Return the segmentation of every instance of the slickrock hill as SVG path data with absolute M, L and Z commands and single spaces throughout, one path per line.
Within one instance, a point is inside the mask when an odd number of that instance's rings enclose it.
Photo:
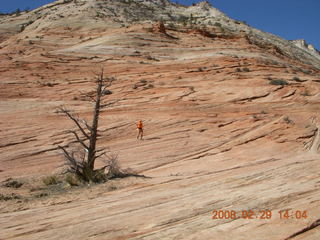
M 320 189 L 320 166 L 319 162 L 320 128 L 320 58 L 317 54 L 271 34 L 265 33 L 229 18 L 206 2 L 187 7 L 165 1 L 129 0 L 118 1 L 78 0 L 74 1 L 58 1 L 18 16 L 0 16 L 0 113 L 0 180 L 1 184 L 0 219 L 0 239 L 224 239 L 249 239 L 266 240 L 303 239 L 312 240 L 319 239 Z M 121 165 L 147 177 L 112 180 L 104 184 L 74 188 L 63 193 L 45 192 L 39 185 L 42 177 L 60 173 L 64 161 L 56 145 L 71 146 L 74 138 L 66 132 L 75 126 L 56 110 L 62 105 L 90 120 L 93 105 L 86 100 L 85 95 L 94 91 L 94 75 L 102 69 L 116 80 L 110 89 L 112 94 L 104 96 L 104 104 L 114 102 L 101 113 L 99 145 L 117 153 Z M 212 210 L 233 210 L 237 212 L 237 219 L 212 219 Z M 272 211 L 271 219 L 242 219 L 241 212 L 253 210 L 259 218 L 266 209 Z M 140 119 L 144 120 L 145 136 L 143 142 L 136 139 L 135 122 Z M 9 178 L 20 180 L 24 184 L 18 189 L 6 187 Z M 289 210 L 290 217 L 281 219 L 278 210 Z M 307 217 L 299 217 L 299 211 L 306 211 Z M 6 202 L 3 196 L 14 196 Z

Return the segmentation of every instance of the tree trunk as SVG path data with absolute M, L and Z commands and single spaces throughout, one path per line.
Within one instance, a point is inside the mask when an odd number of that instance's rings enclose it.
M 97 135 L 98 123 L 100 111 L 100 105 L 102 93 L 103 79 L 103 72 L 98 80 L 98 86 L 96 96 L 96 102 L 94 111 L 94 115 L 93 119 L 90 139 L 90 143 L 88 153 L 88 167 L 93 173 L 94 169 L 94 165 L 96 156 L 96 147 Z

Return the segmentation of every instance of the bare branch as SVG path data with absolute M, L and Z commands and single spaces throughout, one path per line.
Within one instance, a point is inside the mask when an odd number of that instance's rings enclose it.
M 101 105 L 101 109 L 102 108 L 108 107 L 120 101 L 122 99 L 118 99 L 116 100 L 115 100 L 111 102 Z
M 107 153 L 107 151 L 105 151 L 100 154 L 96 156 L 95 157 L 96 160 L 98 158 L 101 157 Z
M 71 162 L 75 161 L 75 159 L 71 156 L 70 155 L 68 151 L 63 147 L 59 145 L 58 147 L 62 150 L 63 150 L 65 157 Z
M 71 131 L 71 129 L 69 132 L 74 134 L 77 140 L 84 148 L 88 150 L 90 148 L 83 142 L 84 141 L 80 139 L 78 135 L 75 131 Z
M 92 127 L 88 124 L 86 120 L 82 119 L 81 121 L 87 128 L 90 132 L 92 131 Z
M 91 101 L 96 102 L 96 99 L 90 95 L 89 94 L 85 94 L 85 96 L 91 99 Z
M 82 133 L 87 139 L 90 139 L 89 135 L 86 133 L 82 127 L 79 122 L 80 120 L 77 119 L 70 114 L 69 111 L 61 107 L 60 110 L 64 113 L 75 123 Z

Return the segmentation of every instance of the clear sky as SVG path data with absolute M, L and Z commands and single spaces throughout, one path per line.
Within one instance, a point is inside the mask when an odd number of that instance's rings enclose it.
M 289 40 L 298 39 L 304 39 L 313 45 L 319 50 L 320 48 L 320 0 L 210 0 L 211 4 L 232 18 L 238 20 L 244 21 L 248 24 L 263 31 L 272 33 Z M 53 1 L 54 0 L 1 0 L 0 11 L 2 13 L 11 12 L 19 8 L 22 10 L 28 8 L 32 9 Z M 173 0 L 173 2 L 178 2 L 181 4 L 189 5 L 195 2 L 200 2 L 196 0 Z

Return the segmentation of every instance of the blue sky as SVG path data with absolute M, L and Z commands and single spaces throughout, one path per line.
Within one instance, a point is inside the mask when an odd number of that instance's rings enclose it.
M 252 26 L 261 30 L 272 33 L 289 40 L 304 38 L 309 43 L 313 44 L 318 49 L 320 49 L 320 29 L 319 25 L 320 21 L 320 0 L 211 0 L 212 5 L 234 19 L 243 21 Z M 10 12 L 20 8 L 22 11 L 28 7 L 32 9 L 53 1 L 54 0 L 1 0 L 0 8 L 0 12 Z M 181 4 L 190 5 L 198 0 L 177 0 Z

